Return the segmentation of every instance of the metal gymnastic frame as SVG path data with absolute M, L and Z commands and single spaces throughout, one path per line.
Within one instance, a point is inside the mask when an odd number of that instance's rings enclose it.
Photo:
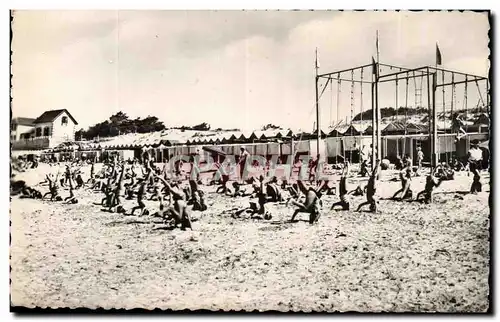
M 409 68 L 382 63 L 373 61 L 372 63 L 360 66 L 332 72 L 320 74 L 316 73 L 316 103 L 318 123 L 318 143 L 320 138 L 319 123 L 319 96 L 318 91 L 319 80 L 323 78 L 327 79 L 324 90 L 330 81 L 335 80 L 350 82 L 367 83 L 371 84 L 372 126 L 372 168 L 374 167 L 376 159 L 382 157 L 381 134 L 381 113 L 379 105 L 378 91 L 379 83 L 391 82 L 425 76 L 427 79 L 427 101 L 429 109 L 429 135 L 431 162 L 431 167 L 435 167 L 439 163 L 438 144 L 437 116 L 436 99 L 436 91 L 438 87 L 453 86 L 459 84 L 465 84 L 471 82 L 486 81 L 486 102 L 488 113 L 491 120 L 490 103 L 490 87 L 488 78 L 484 77 L 436 67 L 427 66 L 423 66 L 416 68 Z M 372 80 L 369 81 L 340 78 L 342 73 L 348 73 L 371 67 L 372 69 Z M 451 73 L 452 77 L 452 83 L 444 83 L 444 73 Z M 396 72 L 381 74 L 381 66 L 384 67 L 397 70 Z M 437 75 L 440 71 L 443 75 L 442 82 L 438 83 Z M 454 81 L 455 75 L 466 77 L 461 81 Z M 399 76 L 405 74 L 404 78 Z

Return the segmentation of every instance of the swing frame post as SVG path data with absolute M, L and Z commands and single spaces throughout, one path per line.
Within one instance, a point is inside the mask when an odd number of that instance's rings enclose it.
M 395 116 L 396 124 L 397 124 L 399 116 L 398 114 L 399 96 L 398 98 L 399 85 L 399 81 L 398 76 L 396 76 L 395 85 L 396 89 L 395 102 L 395 106 L 396 118 Z M 397 138 L 396 141 L 396 148 L 397 152 L 396 155 L 399 156 L 400 156 L 399 142 L 399 138 Z
M 434 168 L 438 165 L 439 161 L 439 147 L 438 145 L 439 141 L 438 132 L 437 111 L 436 104 L 437 76 L 437 72 L 432 74 L 432 126 L 433 124 L 432 131 L 432 135 L 433 139 L 432 144 L 433 166 Z
M 371 85 L 371 96 L 372 118 L 372 136 L 371 155 L 371 159 L 372 171 L 374 171 L 374 169 L 376 158 L 375 154 L 376 142 L 377 118 L 376 114 L 375 101 L 376 98 L 375 93 L 375 82 L 373 81 Z M 372 80 L 376 80 L 376 74 L 377 73 L 373 72 Z
M 432 102 L 431 103 L 432 98 L 431 91 L 431 83 L 430 74 L 428 73 L 429 69 L 428 67 L 427 70 L 427 92 L 428 114 L 428 129 L 429 145 L 431 160 L 431 172 L 435 165 L 433 159 L 433 137 L 432 124 L 433 118 L 431 106 Z

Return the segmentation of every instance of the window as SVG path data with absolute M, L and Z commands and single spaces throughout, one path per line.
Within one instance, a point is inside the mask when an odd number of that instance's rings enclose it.
M 16 135 L 15 137 L 15 135 L 11 135 L 11 140 L 15 140 Z
M 37 129 L 36 127 L 36 132 L 35 136 L 37 137 L 41 137 L 42 135 L 42 129 L 43 128 L 39 127 Z
M 49 127 L 45 127 L 43 131 L 43 136 L 50 136 L 50 129 Z
M 68 123 L 68 118 L 67 116 L 63 116 L 61 121 L 61 125 L 67 125 Z
M 16 123 L 12 123 L 11 126 L 11 131 L 16 131 L 17 129 L 17 124 Z

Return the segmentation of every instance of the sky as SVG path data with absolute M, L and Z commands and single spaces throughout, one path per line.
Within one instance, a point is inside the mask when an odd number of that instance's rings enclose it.
M 375 38 L 378 29 L 380 62 L 413 68 L 435 64 L 436 42 L 442 54 L 442 67 L 487 77 L 489 66 L 489 22 L 486 14 L 467 12 L 411 12 L 261 11 L 15 11 L 12 29 L 12 106 L 13 116 L 36 117 L 47 110 L 67 108 L 79 123 L 78 127 L 84 128 L 104 120 L 121 110 L 131 117 L 156 116 L 168 126 L 195 125 L 206 121 L 214 128 L 258 129 L 269 123 L 292 129 L 312 130 L 315 116 L 315 50 L 318 49 L 320 74 L 368 64 L 376 53 Z M 321 128 L 326 128 L 338 118 L 343 119 L 370 107 L 370 84 L 360 86 L 349 82 L 342 82 L 339 96 L 337 82 L 328 85 L 320 100 Z M 415 84 L 412 79 L 406 96 L 405 81 L 398 83 L 398 106 L 413 105 Z M 395 85 L 386 83 L 380 89 L 381 106 L 395 106 Z M 478 96 L 477 86 L 484 91 L 484 85 L 469 84 L 468 106 L 476 105 Z M 457 86 L 455 106 L 464 103 L 464 87 Z M 450 106 L 451 94 L 446 92 L 446 109 Z M 364 71 L 365 77 L 370 77 L 370 69 Z M 341 77 L 351 79 L 348 72 Z M 321 91 L 324 79 L 319 85 Z

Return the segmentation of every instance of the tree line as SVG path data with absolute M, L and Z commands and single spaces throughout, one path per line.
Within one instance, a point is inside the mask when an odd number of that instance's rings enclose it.
M 87 130 L 81 129 L 75 133 L 75 140 L 93 140 L 97 138 L 111 137 L 131 133 L 147 133 L 165 130 L 167 128 L 164 123 L 154 116 L 150 116 L 143 118 L 138 118 L 132 119 L 125 113 L 121 111 L 110 116 L 109 119 L 91 126 Z M 203 123 L 192 126 L 171 127 L 171 129 L 177 129 L 182 131 L 189 130 L 200 131 L 200 132 L 212 130 L 210 124 L 203 121 Z M 262 130 L 271 129 L 281 129 L 281 127 L 272 124 L 268 124 L 262 127 Z M 241 130 L 237 128 L 231 129 L 226 129 L 218 128 L 213 131 L 238 131 Z

